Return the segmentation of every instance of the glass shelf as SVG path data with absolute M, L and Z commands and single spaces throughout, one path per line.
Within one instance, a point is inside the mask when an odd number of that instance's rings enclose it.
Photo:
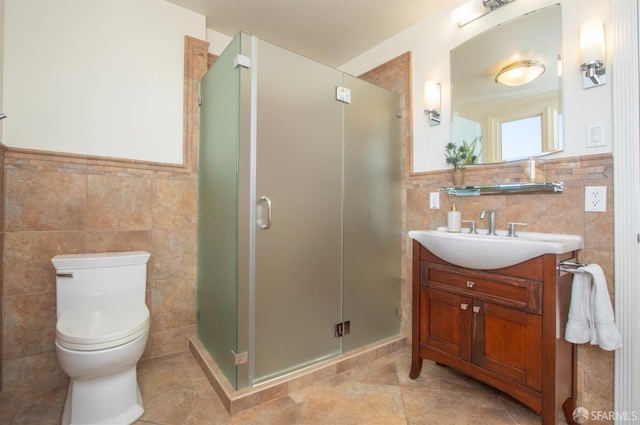
M 563 183 L 559 182 L 531 183 L 515 183 L 491 185 L 459 186 L 441 187 L 440 191 L 448 192 L 449 196 L 455 196 L 459 197 L 466 196 L 492 195 L 503 194 L 547 193 L 563 193 Z

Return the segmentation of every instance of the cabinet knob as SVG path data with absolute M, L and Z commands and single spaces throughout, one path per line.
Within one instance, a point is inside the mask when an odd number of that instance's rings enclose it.
M 467 280 L 466 285 L 469 288 L 473 288 L 475 284 L 476 283 L 472 281 L 468 281 Z
M 479 306 L 473 306 L 473 309 L 472 309 L 474 313 L 480 313 L 481 307 Z
M 469 305 L 466 303 L 462 303 L 460 306 L 461 310 L 465 310 L 465 311 L 467 310 Z

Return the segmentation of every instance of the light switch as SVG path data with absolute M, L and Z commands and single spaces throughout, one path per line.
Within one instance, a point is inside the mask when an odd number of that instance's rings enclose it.
M 606 146 L 606 143 L 604 131 L 604 124 L 601 122 L 596 122 L 587 125 L 587 148 L 600 147 Z
M 439 199 L 440 193 L 438 192 L 430 192 L 430 209 L 438 209 L 440 208 L 439 203 Z

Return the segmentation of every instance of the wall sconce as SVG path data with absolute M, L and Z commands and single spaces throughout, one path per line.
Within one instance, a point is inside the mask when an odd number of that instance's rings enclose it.
M 606 75 L 604 62 L 605 58 L 605 41 L 604 26 L 601 20 L 597 19 L 593 19 L 582 23 L 580 27 L 580 41 L 581 67 L 581 71 L 584 71 L 583 80 L 583 88 L 586 89 L 602 85 L 606 83 Z
M 425 112 L 428 116 L 430 126 L 440 125 L 441 92 L 441 84 L 434 81 L 426 81 L 424 87 L 424 102 Z
M 452 21 L 461 27 L 474 20 L 482 16 L 515 0 L 472 0 L 453 10 L 450 15 Z
M 531 82 L 537 78 L 545 72 L 545 66 L 537 61 L 533 60 L 524 60 L 510 64 L 500 70 L 495 78 L 495 82 L 510 86 L 520 86 Z

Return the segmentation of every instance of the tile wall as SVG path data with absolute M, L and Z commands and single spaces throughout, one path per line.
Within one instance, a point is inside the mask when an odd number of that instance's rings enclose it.
M 148 267 L 147 301 L 151 314 L 151 328 L 149 340 L 143 358 L 187 350 L 189 337 L 195 333 L 195 291 L 197 175 L 160 167 L 145 167 L 124 161 L 99 160 L 46 153 L 17 152 L 9 149 L 5 158 L 5 191 L 3 303 L 3 391 L 25 386 L 54 386 L 67 379 L 58 365 L 54 347 L 56 315 L 55 274 L 50 259 L 57 254 L 116 251 L 143 250 L 152 253 Z
M 0 193 L 4 194 L 4 157 L 6 149 L 4 145 L 0 145 Z M 0 301 L 3 287 L 4 265 L 2 261 L 0 261 Z M 0 226 L 0 252 L 4 252 L 4 226 Z M 1 341 L 3 340 L 4 331 L 1 322 L 0 324 L 0 359 L 3 359 L 3 353 Z M 4 217 L 4 196 L 0 196 L 0 217 Z M 0 302 L 0 318 L 4 318 L 3 302 Z M 0 384 L 2 381 L 3 376 L 2 371 L 2 367 L 0 367 Z
M 4 161 L 5 191 L 3 302 L 3 390 L 26 386 L 54 386 L 66 379 L 57 362 L 53 343 L 55 336 L 55 275 L 50 260 L 55 254 L 117 250 L 147 250 L 152 254 L 148 271 L 148 302 L 152 316 L 150 339 L 143 357 L 149 357 L 187 350 L 189 337 L 195 334 L 195 269 L 197 180 L 195 174 L 168 170 L 128 167 L 121 162 L 93 161 L 86 158 L 8 150 Z M 565 191 L 561 194 L 481 196 L 455 199 L 464 219 L 477 219 L 482 208 L 497 209 L 497 226 L 504 229 L 509 221 L 526 222 L 528 231 L 575 233 L 584 236 L 585 246 L 580 261 L 599 263 L 604 269 L 613 296 L 613 207 L 612 156 L 605 155 L 546 161 L 547 178 L 565 182 Z M 578 352 L 578 372 L 579 403 L 592 409 L 612 410 L 613 355 L 596 347 L 581 346 Z M 433 172 L 413 176 L 404 182 L 407 207 L 405 211 L 406 229 L 434 228 L 446 224 L 446 213 L 452 199 L 441 193 L 441 209 L 429 210 L 429 193 L 450 182 L 449 172 Z M 467 184 L 515 181 L 520 174 L 517 166 L 477 166 L 467 172 Z M 607 213 L 583 213 L 584 186 L 607 186 Z M 408 279 L 403 282 L 405 312 L 410 312 Z M 404 258 L 405 268 L 410 264 L 409 243 L 406 239 Z M 409 333 L 408 314 L 405 314 L 405 332 Z

